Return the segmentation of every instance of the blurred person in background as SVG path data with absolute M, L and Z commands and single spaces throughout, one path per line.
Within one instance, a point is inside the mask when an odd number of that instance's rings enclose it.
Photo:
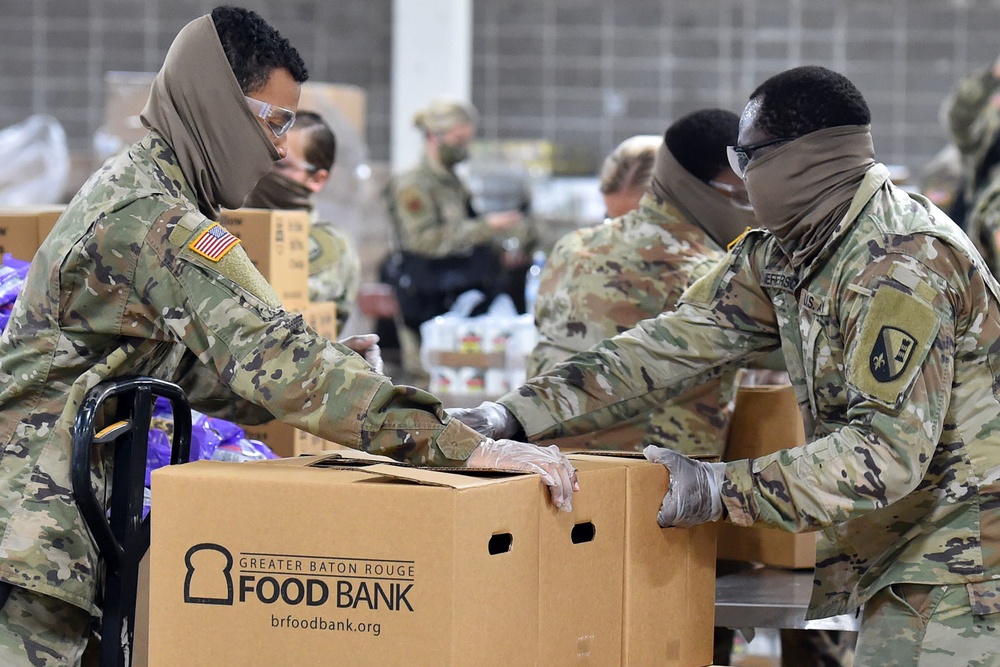
M 945 209 L 956 223 L 965 230 L 981 252 L 993 245 L 984 237 L 980 229 L 973 229 L 972 214 L 983 192 L 1000 174 L 1000 74 L 1000 57 L 992 66 L 973 72 L 960 80 L 942 104 L 941 115 L 952 142 L 958 150 L 961 176 L 951 208 Z
M 672 123 L 663 136 L 640 135 L 625 140 L 605 159 L 599 178 L 609 217 L 603 224 L 570 232 L 557 242 L 542 271 L 534 315 L 541 340 L 528 359 L 528 377 L 546 372 L 575 353 L 635 326 L 638 322 L 674 308 L 684 290 L 724 256 L 726 246 L 755 222 L 742 181 L 730 168 L 726 148 L 737 141 L 739 116 L 722 108 L 696 111 Z M 690 454 L 723 456 L 739 372 L 734 369 L 660 406 L 602 430 L 554 442 L 562 447 L 638 451 L 651 442 Z M 734 631 L 716 627 L 714 639 L 714 664 L 729 665 Z M 745 569 L 747 565 L 722 561 L 717 564 L 718 576 Z
M 286 156 L 274 163 L 272 170 L 259 181 L 246 200 L 245 206 L 255 208 L 309 211 L 312 215 L 309 242 L 309 300 L 313 302 L 332 302 L 336 304 L 337 330 L 342 332 L 355 304 L 360 284 L 361 272 L 360 258 L 349 238 L 330 223 L 320 221 L 316 218 L 315 199 L 327 182 L 334 164 L 336 149 L 335 134 L 318 113 L 299 109 L 294 125 L 287 133 Z
M 640 200 L 647 191 L 652 172 L 657 150 L 662 143 L 662 137 L 654 135 L 636 135 L 621 142 L 603 161 L 599 175 L 599 187 L 605 206 L 605 217 L 610 219 L 617 218 L 640 207 Z
M 755 222 L 742 181 L 730 168 L 726 147 L 736 142 L 739 118 L 735 113 L 717 108 L 696 111 L 672 123 L 662 137 L 640 136 L 625 140 L 605 161 L 600 185 L 610 212 L 625 211 L 601 224 L 571 232 L 557 242 L 542 271 L 534 315 L 540 339 L 527 362 L 528 378 L 546 372 L 569 357 L 634 326 L 640 321 L 674 308 L 684 289 L 704 274 L 724 255 L 726 246 Z M 571 444 L 585 447 L 641 450 L 644 442 L 673 447 L 693 455 L 722 455 L 735 395 L 737 370 L 732 370 L 668 403 L 604 431 L 584 435 Z
M 427 377 L 419 362 L 419 324 L 449 310 L 459 294 L 476 288 L 486 295 L 483 309 L 502 288 L 502 249 L 504 239 L 514 234 L 526 218 L 521 210 L 498 211 L 479 216 L 473 208 L 471 194 L 455 172 L 455 166 L 468 158 L 470 145 L 475 135 L 478 113 L 470 103 L 438 98 L 414 116 L 414 125 L 424 136 L 424 155 L 417 166 L 392 178 L 386 190 L 386 201 L 397 238 L 400 265 L 392 269 L 387 279 L 399 292 L 402 326 L 398 326 L 404 370 L 414 378 Z

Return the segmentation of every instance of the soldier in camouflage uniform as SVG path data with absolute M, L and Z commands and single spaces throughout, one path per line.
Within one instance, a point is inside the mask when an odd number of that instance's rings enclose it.
M 746 196 L 745 188 L 728 164 L 726 147 L 736 142 L 739 117 L 721 109 L 705 109 L 688 115 L 669 126 L 662 140 L 651 146 L 652 172 L 638 209 L 600 225 L 571 232 L 557 243 L 543 268 L 534 315 L 540 338 L 527 363 L 529 378 L 552 368 L 561 361 L 674 306 L 683 291 L 722 257 L 725 246 L 755 222 L 749 205 L 733 201 L 732 194 Z M 604 449 L 641 449 L 644 442 L 670 447 L 689 454 L 722 455 L 735 395 L 737 370 L 729 370 L 720 377 L 627 422 L 559 444 Z
M 501 284 L 500 245 L 504 238 L 526 234 L 523 212 L 511 210 L 478 215 L 473 208 L 471 194 L 455 172 L 455 167 L 468 157 L 470 144 L 475 135 L 478 114 L 472 104 L 439 98 L 414 116 L 414 126 L 424 135 L 424 155 L 417 166 L 392 178 L 385 191 L 388 212 L 396 233 L 399 250 L 411 256 L 411 266 L 424 268 L 408 272 L 408 284 L 399 295 L 405 323 L 397 321 L 405 369 L 417 378 L 425 375 L 419 360 L 419 324 L 447 311 L 461 292 L 471 289 L 482 290 L 490 299 L 498 292 Z M 452 260 L 448 285 L 440 282 L 446 263 L 434 260 Z
M 985 258 L 989 261 L 994 243 L 976 225 L 974 210 L 984 193 L 1000 175 L 1000 75 L 1000 58 L 992 67 L 973 73 L 963 78 L 945 100 L 942 106 L 943 121 L 959 154 L 961 182 L 956 193 L 956 200 L 950 212 L 958 224 L 965 229 Z
M 330 223 L 317 220 L 315 213 L 315 196 L 325 186 L 334 163 L 336 144 L 335 135 L 319 114 L 310 111 L 298 110 L 295 124 L 287 134 L 287 156 L 275 163 L 273 169 L 259 181 L 244 203 L 249 207 L 288 210 L 305 210 L 313 213 L 310 230 L 309 249 L 309 300 L 315 302 L 333 302 L 337 309 L 337 329 L 342 332 L 354 307 L 360 285 L 361 273 L 360 257 L 348 237 Z
M 494 436 L 524 432 L 535 442 L 605 426 L 644 410 L 741 362 L 750 352 L 781 347 L 805 419 L 809 443 L 757 459 L 715 464 L 697 462 L 671 450 L 649 447 L 646 457 L 667 464 L 672 478 L 657 519 L 661 525 L 686 526 L 723 518 L 743 526 L 759 522 L 789 531 L 821 531 L 809 619 L 844 613 L 865 605 L 855 665 L 1000 665 L 1000 391 L 995 378 L 1000 365 L 1000 287 L 962 230 L 924 198 L 893 187 L 886 168 L 875 162 L 866 102 L 849 80 L 824 68 L 803 66 L 772 77 L 754 92 L 741 120 L 740 144 L 732 150 L 736 171 L 743 171 L 754 213 L 764 228 L 748 233 L 725 260 L 684 294 L 679 307 L 602 343 L 491 404 L 465 412 L 460 417 Z
M 72 496 L 70 480 L 71 428 L 86 391 L 106 379 L 126 375 L 147 375 L 196 386 L 192 406 L 210 414 L 260 421 L 273 416 L 324 438 L 416 463 L 510 467 L 541 471 L 565 508 L 573 485 L 571 465 L 557 453 L 525 444 L 488 440 L 445 414 L 436 398 L 413 388 L 395 386 L 347 348 L 317 336 L 298 315 L 288 314 L 234 237 L 216 222 L 220 206 L 239 207 L 257 180 L 284 154 L 285 133 L 292 122 L 306 68 L 295 50 L 256 14 L 237 8 L 219 8 L 184 27 L 171 46 L 141 118 L 151 132 L 93 175 L 73 200 L 39 250 L 0 343 L 0 500 L 0 663 L 7 667 L 79 664 L 91 616 L 96 614 L 97 553 Z M 98 497 L 106 497 L 110 461 L 97 457 L 93 474 Z

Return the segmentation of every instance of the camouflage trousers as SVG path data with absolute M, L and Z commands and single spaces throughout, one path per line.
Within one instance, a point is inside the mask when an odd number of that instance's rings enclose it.
M 1000 667 L 1000 614 L 981 616 L 972 614 L 968 593 L 963 585 L 935 586 L 912 584 L 895 584 L 882 589 L 865 604 L 864 615 L 855 655 L 855 667 Z
M 83 662 L 90 626 L 90 616 L 86 611 L 62 601 L 14 586 L 0 612 L 0 664 L 4 667 L 72 667 L 96 663 L 89 660 Z

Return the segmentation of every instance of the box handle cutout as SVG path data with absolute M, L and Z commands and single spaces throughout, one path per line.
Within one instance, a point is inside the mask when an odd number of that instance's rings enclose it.
M 575 524 L 571 532 L 571 539 L 573 544 L 579 544 L 593 541 L 596 533 L 596 530 L 592 522 L 585 522 L 581 523 Z
M 488 545 L 488 550 L 490 555 L 496 555 L 509 552 L 512 548 L 512 535 L 509 533 L 500 533 L 498 534 L 494 534 L 490 539 Z

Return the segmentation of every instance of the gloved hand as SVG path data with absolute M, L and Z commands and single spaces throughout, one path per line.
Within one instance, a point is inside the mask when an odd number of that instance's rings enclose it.
M 446 410 L 447 413 L 488 438 L 498 439 L 511 438 L 521 430 L 521 426 L 514 415 L 503 405 L 489 401 L 485 401 L 475 408 L 451 408 Z
M 725 470 L 725 463 L 710 463 L 697 461 L 672 450 L 649 445 L 643 451 L 645 458 L 651 462 L 663 464 L 669 471 L 669 489 L 664 497 L 657 518 L 660 527 L 691 527 L 705 522 L 719 520 L 724 513 L 720 490 Z
M 552 501 L 558 508 L 567 511 L 572 511 L 572 492 L 579 490 L 576 472 L 568 458 L 554 445 L 543 447 L 505 439 L 495 440 L 487 438 L 474 450 L 466 461 L 466 467 L 475 468 L 488 468 L 538 473 L 548 487 Z
M 376 373 L 382 374 L 384 366 L 379 345 L 379 336 L 376 334 L 364 334 L 351 336 L 343 339 L 338 342 L 364 358 L 372 367 Z

